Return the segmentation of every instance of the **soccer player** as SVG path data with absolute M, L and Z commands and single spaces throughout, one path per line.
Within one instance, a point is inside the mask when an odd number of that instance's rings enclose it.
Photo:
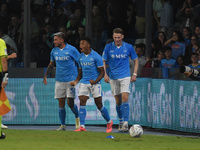
M 1 57 L 0 66 L 0 73 L 1 71 L 0 76 L 1 84 L 0 91 L 3 88 L 5 88 L 8 82 L 8 70 L 7 55 L 8 57 L 7 52 L 7 48 L 5 43 L 4 40 L 0 39 L 0 59 Z M 5 137 L 6 137 L 4 133 L 2 133 L 1 128 L 0 126 L 0 139 L 5 139 Z M 2 116 L 0 116 L 0 123 L 1 125 L 2 117 Z
M 91 42 L 90 38 L 86 37 L 82 37 L 80 43 L 80 51 L 82 52 L 78 60 L 79 68 L 79 73 L 75 81 L 72 81 L 70 84 L 74 86 L 80 81 L 79 93 L 80 105 L 79 113 L 80 115 L 80 123 L 81 125 L 79 129 L 75 130 L 76 131 L 86 131 L 85 126 L 86 108 L 86 103 L 89 98 L 90 94 L 94 97 L 95 103 L 98 109 L 103 117 L 107 122 L 107 128 L 106 132 L 108 133 L 112 131 L 112 129 L 113 121 L 111 120 L 107 110 L 103 105 L 102 102 L 102 91 L 100 81 L 103 78 L 104 74 L 104 70 L 102 57 L 90 47 L 91 43 Z
M 123 41 L 124 35 L 124 31 L 120 28 L 115 28 L 113 31 L 113 36 L 114 42 L 110 43 L 105 46 L 104 51 L 102 56 L 104 61 L 104 68 L 106 71 L 106 67 L 108 64 L 109 70 L 109 75 L 105 72 L 104 79 L 106 83 L 110 83 L 113 96 L 114 95 L 116 102 L 116 110 L 118 115 L 119 121 L 118 131 L 123 131 L 125 132 L 129 130 L 128 128 L 129 112 L 129 104 L 128 99 L 130 91 L 130 82 L 132 82 L 136 81 L 137 72 L 138 68 L 138 57 L 132 45 L 127 43 Z M 129 57 L 133 60 L 135 65 L 133 75 L 130 76 Z
M 65 36 L 63 32 L 59 32 L 54 34 L 54 43 L 55 47 L 53 48 L 51 53 L 50 56 L 51 59 L 46 71 L 43 81 L 43 82 L 46 86 L 47 82 L 47 76 L 50 72 L 52 69 L 54 65 L 55 62 L 56 64 L 56 74 L 55 81 L 56 79 L 55 88 L 55 98 L 58 99 L 59 103 L 59 116 L 61 124 L 60 128 L 56 130 L 58 130 L 62 131 L 66 130 L 65 121 L 66 115 L 65 104 L 65 100 L 67 97 L 67 103 L 71 110 L 74 114 L 76 119 L 76 129 L 78 129 L 80 124 L 79 117 L 78 109 L 76 104 L 74 103 L 75 93 L 75 87 L 70 85 L 69 82 L 75 80 L 78 74 L 77 61 L 78 58 L 80 54 L 76 48 L 64 42 Z

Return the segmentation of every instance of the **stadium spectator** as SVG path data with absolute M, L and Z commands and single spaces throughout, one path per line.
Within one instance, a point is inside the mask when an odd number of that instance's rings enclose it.
M 133 0 L 136 2 L 134 3 L 136 10 L 136 25 L 135 23 L 136 30 L 138 34 L 139 38 L 144 38 L 145 34 L 145 28 L 146 24 L 145 19 L 145 9 L 146 11 L 145 6 L 145 0 Z
M 68 21 L 68 17 L 64 14 L 63 10 L 64 9 L 60 7 L 56 9 L 56 14 L 54 16 L 54 27 L 53 25 L 54 31 L 58 31 L 59 29 L 59 27 L 64 26 L 66 25 Z
M 190 28 L 188 27 L 184 27 L 182 32 L 186 45 L 187 46 L 191 44 L 191 37 L 192 33 Z
M 183 55 L 179 55 L 177 58 L 178 68 L 184 65 L 185 66 L 186 65 L 185 58 Z
M 136 21 L 136 14 L 135 9 L 136 9 L 134 5 L 131 2 L 128 6 L 127 10 L 125 11 L 127 12 L 126 15 L 127 13 L 126 17 L 126 21 L 123 23 L 125 24 L 124 27 L 125 25 L 124 32 L 125 38 L 124 40 L 129 43 L 133 45 L 134 45 L 135 41 L 138 37 L 138 34 L 135 27 Z
M 180 31 L 176 30 L 174 30 L 172 34 L 172 38 L 168 39 L 164 44 L 166 46 L 170 46 L 172 49 L 172 56 L 174 59 L 178 59 L 177 58 L 178 55 L 182 55 L 185 56 L 185 50 L 186 46 L 185 41 L 183 37 L 183 36 Z
M 174 14 L 173 9 L 169 1 L 167 0 L 161 0 L 161 1 L 163 5 L 162 10 L 161 8 L 160 23 L 160 31 L 165 32 L 165 33 L 167 36 L 168 38 L 169 33 L 170 35 L 171 30 L 173 27 Z
M 200 41 L 200 26 L 196 26 L 195 29 L 195 33 L 198 37 L 199 43 Z
M 138 57 L 138 62 L 139 64 L 137 74 L 140 78 L 142 68 L 143 68 L 147 61 L 147 57 L 144 56 L 145 52 L 145 45 L 142 43 L 141 43 L 137 45 L 136 44 L 135 51 Z M 136 61 L 129 59 L 130 67 L 130 71 L 131 75 L 133 74 L 135 69 L 133 68 L 135 68 L 135 64 L 134 62 Z
M 71 26 L 67 27 L 67 33 L 68 43 L 69 43 L 74 46 L 76 45 L 76 40 L 78 37 L 78 30 L 77 32 L 79 24 L 78 23 L 77 17 L 73 14 L 72 14 L 69 19 L 70 25 Z
M 172 48 L 168 46 L 165 46 L 163 50 L 164 50 L 165 58 L 161 60 L 160 67 L 161 69 L 162 67 L 162 78 L 168 78 L 169 76 L 169 74 L 168 69 L 173 68 L 178 68 L 178 64 L 176 60 L 176 58 L 175 60 L 172 56 Z
M 85 36 L 85 26 L 81 25 L 79 25 L 78 28 L 78 36 L 76 40 L 76 47 L 79 51 L 81 53 L 80 49 L 79 45 L 80 47 L 80 39 Z
M 112 131 L 112 129 L 113 121 L 111 120 L 107 110 L 103 105 L 102 102 L 102 97 L 101 84 L 100 82 L 104 75 L 104 70 L 102 57 L 90 47 L 91 43 L 91 40 L 87 37 L 82 37 L 80 43 L 80 48 L 82 53 L 78 59 L 79 68 L 79 72 L 78 76 L 75 81 L 70 82 L 70 85 L 74 86 L 80 81 L 79 91 L 80 107 L 79 111 L 80 117 L 80 128 L 75 130 L 76 131 L 86 131 L 85 127 L 86 107 L 87 100 L 89 99 L 90 95 L 91 93 L 95 101 L 95 103 L 98 109 L 103 117 L 107 122 L 107 128 L 106 132 L 108 133 Z
M 184 27 L 188 27 L 192 30 L 190 31 L 194 31 L 195 27 L 195 26 L 197 23 L 197 17 L 194 11 L 191 7 L 187 7 L 185 8 L 183 7 L 182 9 L 177 12 L 176 16 L 175 16 L 177 21 L 176 24 L 179 24 L 180 28 L 180 32 L 181 30 L 182 32 Z
M 159 51 L 162 50 L 163 50 L 164 43 L 168 40 L 167 39 L 165 35 L 165 33 L 160 31 L 158 34 L 158 37 L 154 39 L 153 39 L 152 43 L 151 56 L 152 59 L 157 57 Z
M 108 38 L 111 38 L 112 37 L 112 33 L 113 29 L 117 28 L 118 27 L 123 29 L 124 31 L 125 27 L 124 21 L 125 22 L 126 22 L 127 10 L 128 4 L 130 4 L 130 1 L 128 0 L 124 1 L 120 0 L 109 0 L 107 1 L 106 10 L 106 14 L 108 25 Z M 142 13 L 144 10 L 143 8 Z M 141 3 L 141 0 L 140 1 Z
M 195 35 L 194 34 L 191 38 L 191 44 L 186 47 L 186 52 L 185 53 L 186 59 L 186 63 L 187 65 L 191 63 L 191 58 L 190 60 L 192 53 L 199 53 L 200 51 L 200 47 L 198 39 L 199 38 Z
M 157 58 L 153 59 L 153 60 L 151 64 L 152 68 L 159 68 L 160 66 L 161 60 L 165 58 L 165 56 L 163 50 L 159 50 L 157 56 Z
M 18 31 L 20 26 L 19 17 L 16 15 L 12 15 L 11 18 L 10 25 L 9 23 L 8 30 L 8 36 L 9 36 L 16 42 L 14 43 L 18 43 L 19 34 Z
M 192 63 L 187 66 L 193 69 L 195 69 L 200 68 L 200 63 L 198 63 L 198 54 L 196 53 L 192 53 L 191 57 L 191 61 Z
M 161 14 L 162 6 L 161 0 L 153 0 L 153 6 L 152 4 L 153 9 L 153 13 L 154 19 L 153 23 L 155 32 L 161 31 L 160 30 L 160 18 Z
M 8 66 L 9 68 L 13 68 L 16 67 L 17 63 L 17 52 L 18 50 L 16 44 L 8 35 L 4 34 L 3 30 L 0 26 L 0 38 L 4 40 L 6 44 L 7 48 L 7 52 L 8 56 L 7 58 L 8 62 Z
M 100 49 L 101 47 L 102 42 L 101 39 L 104 26 L 104 20 L 99 11 L 99 9 L 98 5 L 94 5 L 92 11 L 92 36 L 91 47 L 95 50 L 96 50 L 98 54 L 102 55 L 102 51 L 104 50 Z
M 6 46 L 6 42 L 5 44 L 4 40 L 0 39 L 0 50 L 1 64 L 0 68 L 1 72 L 0 81 L 1 79 L 1 83 L 0 92 L 2 88 L 5 88 L 8 82 L 8 77 L 7 79 L 8 73 L 7 58 L 7 54 L 5 50 L 7 49 Z M 6 137 L 4 133 L 2 133 L 1 128 L 0 126 L 0 139 L 5 139 L 5 137 Z M 0 124 L 2 124 L 2 117 L 0 114 Z
M 56 64 L 56 74 L 55 81 L 56 79 L 55 88 L 55 98 L 58 99 L 59 103 L 59 116 L 61 124 L 60 128 L 56 130 L 62 131 L 66 130 L 65 121 L 66 116 L 65 105 L 65 98 L 67 98 L 67 103 L 71 110 L 74 114 L 76 119 L 76 129 L 78 129 L 80 124 L 79 123 L 79 115 L 77 106 L 74 102 L 75 94 L 75 87 L 70 85 L 70 81 L 74 81 L 76 78 L 78 74 L 77 67 L 74 61 L 78 62 L 77 61 L 80 54 L 76 48 L 64 42 L 65 37 L 64 33 L 60 32 L 54 34 L 54 43 L 55 47 L 52 50 L 51 55 L 51 59 L 46 71 L 43 81 L 43 82 L 46 86 L 47 82 L 47 76 L 51 71 L 54 65 L 55 62 Z
M 5 34 L 6 33 L 7 35 L 8 31 L 8 28 L 10 16 L 7 5 L 5 4 L 7 3 L 3 3 L 2 5 L 1 3 L 0 12 L 0 20 L 2 28 Z
M 129 87 L 130 83 L 136 81 L 138 66 L 139 65 L 138 61 L 138 57 L 132 45 L 127 43 L 123 41 L 124 35 L 123 30 L 120 28 L 115 28 L 113 31 L 113 36 L 114 42 L 110 43 L 106 45 L 103 54 L 104 66 L 104 70 L 107 70 L 106 69 L 106 63 L 109 67 L 109 77 L 106 71 L 105 72 L 104 79 L 106 83 L 110 83 L 113 96 L 114 95 L 116 102 L 116 110 L 118 115 L 119 121 L 118 131 L 128 131 L 129 110 L 129 104 L 128 99 L 130 91 Z M 134 73 L 133 73 L 130 78 L 129 56 L 133 60 L 135 60 Z

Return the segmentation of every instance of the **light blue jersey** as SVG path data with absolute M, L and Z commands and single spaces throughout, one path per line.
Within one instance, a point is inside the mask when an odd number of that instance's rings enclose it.
M 98 69 L 99 67 L 103 67 L 103 62 L 102 58 L 98 53 L 91 49 L 91 53 L 87 55 L 86 55 L 83 53 L 82 52 L 78 60 L 79 68 L 83 69 L 82 70 L 82 78 L 80 82 L 80 83 L 89 84 L 90 84 L 89 80 L 91 80 L 91 79 L 95 81 L 99 75 L 100 73 Z M 98 83 L 100 83 L 99 81 Z
M 54 47 L 51 52 L 50 56 L 51 60 L 52 61 L 56 62 L 56 75 L 55 80 L 61 82 L 67 82 L 75 80 L 78 74 L 78 71 L 76 63 L 77 62 L 80 55 L 80 54 L 76 48 L 75 47 L 68 44 L 66 44 L 66 46 L 62 50 L 58 47 Z
M 102 57 L 104 58 L 102 59 L 108 62 L 106 62 L 109 66 L 109 78 L 112 79 L 119 79 L 127 77 L 130 77 L 130 72 L 129 57 L 133 60 L 137 59 L 138 57 L 132 45 L 125 42 L 123 42 L 122 46 L 118 48 L 115 44 L 114 42 L 107 44 L 105 48 Z

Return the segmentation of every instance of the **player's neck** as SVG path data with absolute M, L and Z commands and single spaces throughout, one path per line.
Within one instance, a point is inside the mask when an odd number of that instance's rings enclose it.
M 91 52 L 91 48 L 87 49 L 84 53 L 86 55 L 90 54 Z
M 58 47 L 61 49 L 63 49 L 66 45 L 67 44 L 63 43 Z

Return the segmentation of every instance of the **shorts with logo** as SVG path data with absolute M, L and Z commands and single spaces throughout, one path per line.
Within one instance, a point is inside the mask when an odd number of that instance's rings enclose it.
M 95 85 L 88 84 L 80 83 L 79 88 L 79 92 L 78 96 L 87 96 L 89 97 L 91 93 L 93 98 L 101 97 L 102 95 L 102 91 L 101 84 L 93 84 Z
M 62 98 L 66 97 L 71 98 L 75 98 L 75 86 L 71 86 L 70 83 L 71 82 L 62 82 L 56 81 L 55 86 L 55 98 Z
M 126 78 L 116 79 L 110 79 L 110 84 L 113 96 L 114 95 L 118 95 L 125 92 L 128 93 L 130 93 L 130 81 L 131 77 L 124 77 Z

